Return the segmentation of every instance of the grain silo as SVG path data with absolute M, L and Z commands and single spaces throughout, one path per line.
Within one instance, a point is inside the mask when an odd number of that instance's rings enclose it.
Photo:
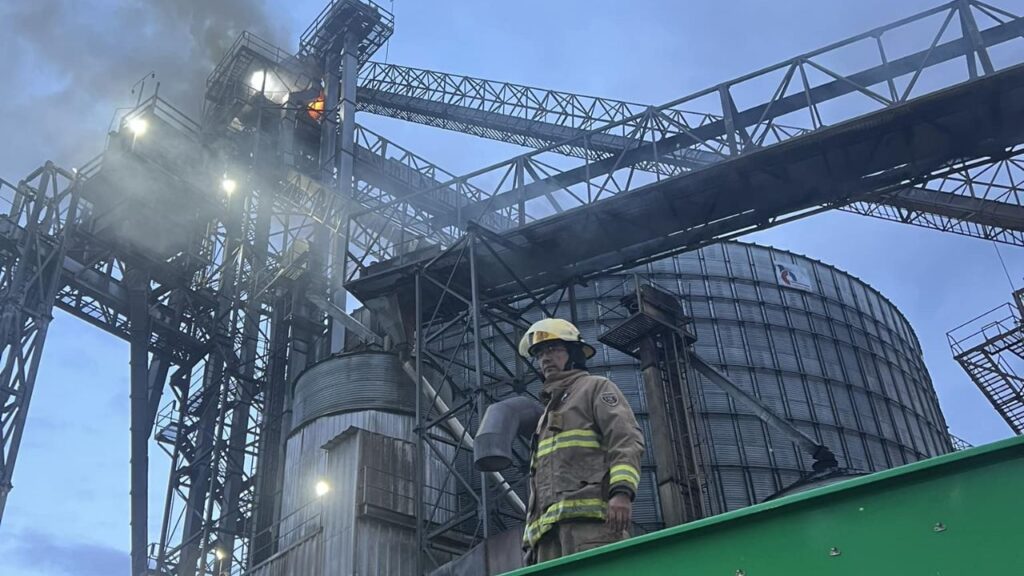
M 253 571 L 254 575 L 301 574 L 309 576 L 376 573 L 413 574 L 417 550 L 415 527 L 415 390 L 397 355 L 383 352 L 358 352 L 332 356 L 305 369 L 294 382 L 281 495 L 281 524 L 265 545 L 276 546 L 278 553 Z M 444 522 L 453 509 L 454 486 L 436 459 L 424 465 L 424 495 L 440 503 L 434 521 Z
M 596 279 L 574 289 L 577 322 L 586 340 L 595 343 L 608 326 L 603 312 L 615 308 L 630 289 L 628 276 L 637 274 L 666 291 L 680 295 L 697 337 L 694 351 L 795 426 L 833 450 L 843 468 L 865 472 L 882 470 L 950 451 L 945 422 L 923 360 L 920 344 L 906 319 L 885 297 L 862 281 L 825 263 L 784 251 L 746 243 L 728 242 L 662 260 L 629 272 Z M 713 513 L 736 509 L 761 501 L 798 481 L 812 463 L 794 444 L 736 403 L 715 385 L 695 376 L 691 387 L 707 509 Z M 611 377 L 625 392 L 651 444 L 648 404 L 637 360 L 606 346 L 598 346 L 598 353 L 589 363 L 590 372 Z M 644 530 L 663 527 L 652 471 L 654 463 L 649 449 L 633 520 Z M 514 353 L 506 340 L 484 330 L 487 344 L 503 362 L 510 362 Z M 484 370 L 498 370 L 495 358 L 483 358 Z M 539 382 L 529 388 L 537 393 Z

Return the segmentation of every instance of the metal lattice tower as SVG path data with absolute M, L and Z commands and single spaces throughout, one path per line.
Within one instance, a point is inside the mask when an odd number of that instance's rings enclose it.
M 0 514 L 12 487 L 12 478 L 43 347 L 62 273 L 62 266 L 69 237 L 79 222 L 79 177 L 48 163 L 15 185 L 0 179 L 0 191 L 5 213 L 0 219 L 3 242 L 0 252 L 0 346 L 0 471 Z
M 523 476 L 482 476 L 465 465 L 479 418 L 487 403 L 522 391 L 536 376 L 524 363 L 481 345 L 481 333 L 518 334 L 530 314 L 575 314 L 573 286 L 584 279 L 834 208 L 1022 247 L 1024 219 L 1019 177 L 1024 147 L 1024 18 L 980 1 L 959 0 L 656 107 L 370 62 L 394 29 L 391 14 L 367 0 L 331 0 L 302 36 L 294 54 L 244 33 L 209 77 L 202 123 L 192 121 L 156 94 L 120 118 L 103 154 L 74 173 L 48 164 L 16 185 L 0 181 L 5 214 L 0 220 L 0 445 L 0 515 L 7 496 L 53 305 L 131 343 L 133 575 L 155 570 L 179 575 L 240 574 L 275 554 L 289 383 L 306 367 L 340 348 L 394 346 L 421 389 L 419 458 L 443 438 L 458 438 L 447 469 L 466 490 L 453 521 L 438 525 L 430 519 L 431 494 L 419 494 L 417 525 L 423 571 L 522 518 Z M 358 110 L 532 147 L 533 151 L 468 174 L 455 175 L 354 122 Z M 171 460 L 161 532 L 150 554 L 146 551 L 147 439 L 153 435 Z M 377 313 L 380 334 L 345 313 L 347 291 Z M 594 238 L 612 221 L 621 232 L 616 238 L 569 245 L 559 242 L 567 229 Z M 828 63 L 844 50 L 868 46 L 873 57 L 841 69 Z M 931 23 L 936 35 L 907 48 L 907 28 Z

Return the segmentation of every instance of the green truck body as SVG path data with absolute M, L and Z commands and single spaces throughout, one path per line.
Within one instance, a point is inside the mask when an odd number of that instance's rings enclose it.
M 852 576 L 881 575 L 1024 575 L 1024 436 L 1014 438 L 856 478 L 642 536 L 594 550 L 508 573 L 514 575 L 599 576 L 603 575 L 756 576 L 806 575 Z

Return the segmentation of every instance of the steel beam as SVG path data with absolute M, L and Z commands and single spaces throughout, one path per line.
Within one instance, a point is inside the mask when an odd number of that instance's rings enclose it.
M 152 423 L 149 417 L 150 411 L 149 343 L 151 330 L 149 323 L 149 277 L 144 270 L 131 270 L 126 278 L 129 294 L 130 352 L 131 456 L 130 460 L 131 530 L 131 576 L 145 575 L 148 570 L 148 441 Z

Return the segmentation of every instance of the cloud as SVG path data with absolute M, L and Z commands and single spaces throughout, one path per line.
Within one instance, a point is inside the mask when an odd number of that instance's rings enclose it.
M 107 546 L 63 538 L 54 534 L 31 530 L 24 530 L 7 537 L 6 549 L 2 563 L 11 568 L 33 569 L 46 574 L 65 574 L 79 576 L 108 576 L 112 574 L 124 574 L 130 571 L 130 557 L 127 551 Z

